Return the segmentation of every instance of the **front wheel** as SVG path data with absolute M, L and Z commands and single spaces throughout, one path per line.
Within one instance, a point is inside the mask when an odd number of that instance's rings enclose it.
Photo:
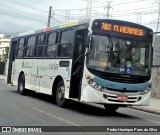
M 25 78 L 24 74 L 21 74 L 19 79 L 18 82 L 18 91 L 20 94 L 21 95 L 25 95 L 26 94 L 25 83 Z
M 56 102 L 59 107 L 65 107 L 67 103 L 67 99 L 65 99 L 65 89 L 64 82 L 62 81 L 60 81 L 57 87 L 56 92 Z
M 113 104 L 105 104 L 104 106 L 106 111 L 109 112 L 114 112 L 120 107 L 117 105 L 113 105 L 115 104 L 111 105 Z

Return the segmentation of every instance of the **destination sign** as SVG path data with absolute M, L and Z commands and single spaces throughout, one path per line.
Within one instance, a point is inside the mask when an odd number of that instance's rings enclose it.
M 146 36 L 146 35 L 149 31 L 147 30 L 142 26 L 132 23 L 119 21 L 113 21 L 109 20 L 109 21 L 104 20 L 106 21 L 101 20 L 97 20 L 95 21 L 94 22 L 92 28 L 94 30 L 99 30 L 108 31 L 121 33 L 126 34 L 137 36 L 142 37 Z
M 114 31 L 117 32 L 129 34 L 139 36 L 144 36 L 144 31 L 142 29 L 129 27 L 128 26 L 124 26 L 116 25 L 108 23 L 102 23 L 101 29 L 104 30 Z

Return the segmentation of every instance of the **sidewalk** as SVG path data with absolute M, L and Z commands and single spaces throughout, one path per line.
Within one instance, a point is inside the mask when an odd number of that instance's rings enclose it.
M 0 75 L 0 80 L 4 80 L 5 79 L 5 75 Z
M 128 108 L 133 108 L 134 109 L 143 111 L 151 113 L 160 115 L 160 99 L 156 98 L 151 98 L 150 103 L 150 105 L 148 106 L 133 106 Z M 5 76 L 4 75 L 0 75 L 0 80 L 4 80 L 5 78 Z
M 150 105 L 148 106 L 133 106 L 129 108 L 132 108 L 138 110 L 139 110 L 151 113 L 160 115 L 160 99 L 156 98 L 151 98 L 150 103 Z

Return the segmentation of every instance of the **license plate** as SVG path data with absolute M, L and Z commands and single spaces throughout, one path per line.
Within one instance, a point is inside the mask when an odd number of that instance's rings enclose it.
M 126 101 L 128 100 L 128 96 L 126 95 L 117 95 L 117 100 Z

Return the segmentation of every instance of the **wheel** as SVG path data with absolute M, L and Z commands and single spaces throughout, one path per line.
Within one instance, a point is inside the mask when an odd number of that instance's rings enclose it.
M 59 107 L 65 107 L 67 103 L 67 99 L 65 99 L 65 88 L 63 80 L 62 82 L 61 80 L 58 84 L 56 91 L 56 102 Z
M 24 74 L 21 74 L 19 79 L 18 82 L 18 91 L 20 94 L 21 95 L 25 95 L 26 94 L 25 83 L 25 78 Z
M 113 105 L 115 104 L 111 105 L 113 104 L 105 104 L 104 106 L 106 111 L 109 112 L 114 112 L 120 107 L 117 105 Z

